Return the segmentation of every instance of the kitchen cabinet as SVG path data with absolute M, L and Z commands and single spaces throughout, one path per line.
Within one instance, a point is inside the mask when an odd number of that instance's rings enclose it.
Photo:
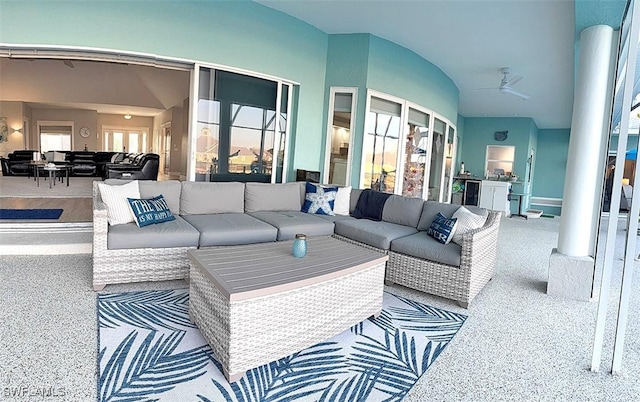
M 510 199 L 511 183 L 502 181 L 483 180 L 481 184 L 480 192 L 479 207 L 502 212 L 504 216 L 510 216 Z

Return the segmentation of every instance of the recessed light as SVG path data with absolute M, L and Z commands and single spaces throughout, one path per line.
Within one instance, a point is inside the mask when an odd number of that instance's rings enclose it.
M 125 118 L 123 119 L 129 120 L 133 117 L 129 114 L 125 114 L 123 117 Z

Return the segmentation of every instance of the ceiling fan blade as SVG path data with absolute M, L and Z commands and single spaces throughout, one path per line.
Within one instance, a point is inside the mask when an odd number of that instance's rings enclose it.
M 512 86 L 521 80 L 524 77 L 517 75 L 514 76 L 514 77 L 509 80 L 506 84 L 506 86 Z
M 503 86 L 505 87 L 500 88 L 500 93 L 505 94 L 511 94 L 519 97 L 525 100 L 530 98 L 531 97 L 527 95 L 514 90 L 511 88 L 507 86 Z

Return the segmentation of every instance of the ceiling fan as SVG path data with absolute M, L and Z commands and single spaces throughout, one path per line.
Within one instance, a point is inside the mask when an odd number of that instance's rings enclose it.
M 496 89 L 502 94 L 509 94 L 514 95 L 524 100 L 529 99 L 530 96 L 520 92 L 513 89 L 513 85 L 520 81 L 523 77 L 518 75 L 514 75 L 510 80 L 508 75 L 511 73 L 511 69 L 508 67 L 502 67 L 500 70 L 503 75 L 499 87 L 483 88 L 484 89 Z

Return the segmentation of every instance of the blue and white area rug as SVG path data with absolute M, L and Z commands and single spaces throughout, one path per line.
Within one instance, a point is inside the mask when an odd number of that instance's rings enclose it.
M 382 314 L 376 319 L 369 319 L 324 342 L 280 360 L 249 371 L 244 377 L 231 385 L 227 382 L 210 348 L 188 316 L 188 289 L 98 295 L 98 370 L 98 401 L 376 401 L 400 401 L 445 348 L 466 320 L 466 316 L 432 307 L 385 292 Z

